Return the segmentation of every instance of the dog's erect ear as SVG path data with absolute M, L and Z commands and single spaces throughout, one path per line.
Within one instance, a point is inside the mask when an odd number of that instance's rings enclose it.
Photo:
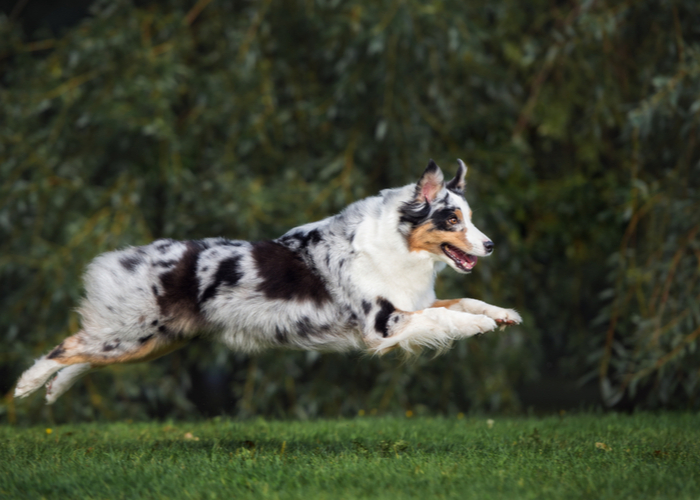
M 448 182 L 446 187 L 450 190 L 460 194 L 464 194 L 465 184 L 465 178 L 467 171 L 467 167 L 461 159 L 457 159 L 459 165 L 457 172 L 454 178 Z
M 416 195 L 422 203 L 424 201 L 431 203 L 435 198 L 439 192 L 444 186 L 444 177 L 442 172 L 436 163 L 431 159 L 426 169 L 419 180 L 416 187 Z

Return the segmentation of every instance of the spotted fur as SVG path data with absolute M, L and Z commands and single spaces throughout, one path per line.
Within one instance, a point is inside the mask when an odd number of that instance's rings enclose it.
M 103 365 L 150 360 L 187 344 L 196 335 L 220 341 L 235 351 L 252 353 L 272 348 L 336 351 L 361 350 L 381 354 L 397 348 L 410 354 L 424 348 L 445 349 L 456 339 L 494 330 L 498 326 L 522 321 L 515 311 L 492 306 L 473 299 L 437 300 L 433 289 L 436 272 L 448 265 L 462 274 L 470 271 L 477 258 L 489 254 L 493 245 L 472 223 L 464 194 L 466 167 L 461 161 L 456 176 L 446 184 L 439 168 L 432 160 L 418 182 L 356 202 L 337 215 L 293 229 L 276 240 L 255 243 L 217 238 L 192 241 L 159 240 L 145 246 L 101 254 L 89 265 L 85 275 L 86 295 L 81 306 L 82 329 L 62 342 L 22 375 L 14 392 L 17 397 L 27 396 L 57 374 L 47 385 L 47 400 L 50 404 L 84 374 Z

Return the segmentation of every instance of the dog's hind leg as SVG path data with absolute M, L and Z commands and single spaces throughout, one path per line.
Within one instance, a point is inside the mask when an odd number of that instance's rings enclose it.
M 75 383 L 77 379 L 94 369 L 92 363 L 78 363 L 61 369 L 46 385 L 46 400 L 47 404 L 52 404 Z
M 51 403 L 71 386 L 76 379 L 90 369 L 117 363 L 131 363 L 151 360 L 173 351 L 185 345 L 188 341 L 165 333 L 161 335 L 148 335 L 132 340 L 114 340 L 108 341 L 81 331 L 63 341 L 47 355 L 37 360 L 34 365 L 21 376 L 15 391 L 15 397 L 19 398 L 27 396 L 46 383 L 53 374 L 62 369 L 58 376 L 47 388 L 47 401 Z
M 17 383 L 14 394 L 14 398 L 22 398 L 27 396 L 35 391 L 45 384 L 48 379 L 55 373 L 65 366 L 63 363 L 44 357 L 37 359 L 32 367 L 24 372 Z

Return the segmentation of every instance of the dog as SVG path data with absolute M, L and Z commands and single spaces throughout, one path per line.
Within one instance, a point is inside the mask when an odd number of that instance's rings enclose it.
M 471 210 L 464 196 L 466 165 L 459 159 L 456 176 L 447 183 L 438 165 L 432 159 L 416 184 L 381 191 L 379 195 L 357 201 L 335 216 L 294 228 L 276 240 L 253 242 L 215 238 L 193 241 L 158 240 L 148 245 L 105 253 L 94 259 L 85 272 L 86 295 L 81 305 L 82 329 L 62 342 L 21 375 L 13 395 L 24 398 L 46 383 L 46 402 L 51 405 L 84 373 L 109 364 L 148 361 L 178 349 L 198 335 L 219 340 L 235 351 L 255 353 L 272 347 L 324 351 L 363 351 L 380 355 L 396 349 L 411 355 L 425 348 L 445 350 L 456 340 L 522 322 L 516 310 L 497 307 L 475 299 L 437 300 L 434 290 L 435 275 L 447 265 L 462 275 L 470 273 L 480 258 L 491 254 L 495 244 L 471 223 Z

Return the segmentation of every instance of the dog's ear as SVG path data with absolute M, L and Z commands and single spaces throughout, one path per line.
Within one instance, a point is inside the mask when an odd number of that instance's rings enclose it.
M 465 178 L 467 171 L 467 167 L 461 159 L 457 159 L 459 165 L 457 172 L 454 178 L 447 183 L 447 189 L 462 194 L 464 193 L 465 185 Z
M 416 186 L 416 194 L 418 201 L 431 203 L 436 197 L 439 192 L 444 186 L 444 177 L 442 172 L 436 163 L 431 159 L 426 169 L 419 180 Z

